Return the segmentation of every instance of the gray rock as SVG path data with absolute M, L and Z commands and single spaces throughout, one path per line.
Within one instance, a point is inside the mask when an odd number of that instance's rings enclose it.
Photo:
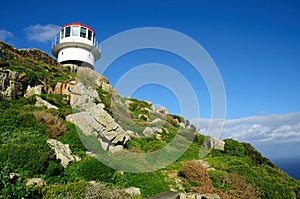
M 43 91 L 44 88 L 43 85 L 38 85 L 33 87 L 32 88 L 29 84 L 24 95 L 24 97 L 28 98 L 29 97 L 36 94 L 37 95 L 41 95 Z
M 208 194 L 190 193 L 185 193 L 187 194 L 180 192 L 165 192 L 158 194 L 155 196 L 148 199 L 220 199 L 219 195 L 215 194 Z
M 47 109 L 52 109 L 50 108 L 54 109 L 58 109 L 58 107 L 55 107 L 57 106 L 51 104 L 48 102 L 37 96 L 36 97 L 36 102 L 35 106 L 41 106 L 49 108 Z
M 151 123 L 153 124 L 162 122 L 164 120 L 159 119 L 161 118 L 158 118 L 154 119 Z
M 197 194 L 199 195 L 194 198 L 196 199 L 220 199 L 220 196 L 216 194 Z
M 15 180 L 19 178 L 21 176 L 17 173 L 10 173 L 9 176 L 10 180 Z
M 18 78 L 19 74 L 17 72 L 13 71 L 0 69 L 0 92 L 3 97 L 7 99 L 14 99 L 17 97 L 18 85 Z
M 73 109 L 85 110 L 90 108 L 94 106 L 95 105 L 95 101 L 100 101 L 99 95 L 98 95 L 97 91 L 91 88 L 86 88 L 84 84 L 80 82 L 77 82 L 73 87 L 70 97 L 70 104 Z
M 79 80 L 79 81 L 83 81 L 87 83 L 87 86 L 101 86 L 103 82 L 104 83 L 108 84 L 109 82 L 107 78 L 93 70 L 87 67 L 78 67 L 77 70 L 77 74 L 80 79 Z M 89 85 L 88 82 L 89 82 L 95 85 Z
M 29 178 L 31 179 L 27 179 L 26 187 L 27 186 L 31 186 L 33 185 L 39 187 L 47 185 L 45 181 L 46 180 L 44 180 L 41 178 Z
M 182 199 L 183 194 L 179 192 L 163 192 L 161 193 L 160 193 L 148 199 Z
M 224 149 L 225 143 L 225 142 L 221 140 L 215 138 L 209 137 L 204 141 L 203 146 L 208 149 L 215 149 L 223 151 L 226 149 Z
M 81 129 L 84 135 L 95 135 L 98 139 L 101 144 L 102 148 L 108 151 L 115 152 L 121 150 L 125 144 L 130 138 L 127 132 L 125 131 L 119 126 L 108 112 L 104 110 L 105 105 L 101 103 L 97 104 L 95 102 L 99 97 L 98 93 L 93 88 L 89 87 L 88 88 L 79 81 L 74 87 L 72 91 L 71 98 L 70 102 L 73 108 L 82 111 L 77 113 L 72 114 L 66 117 L 67 120 L 74 123 L 78 127 Z
M 209 163 L 203 160 L 199 160 L 201 159 L 197 160 L 197 163 L 201 165 L 204 169 L 209 170 L 207 171 L 215 170 L 215 168 L 213 168 L 208 164 Z
M 141 195 L 140 189 L 135 187 L 130 187 L 126 189 L 125 188 L 125 192 L 131 195 Z
M 48 145 L 54 150 L 56 155 L 56 159 L 60 160 L 61 161 L 61 165 L 65 168 L 69 165 L 69 163 L 74 161 L 76 160 L 72 155 L 72 153 L 70 149 L 68 144 L 64 144 L 59 141 L 52 139 L 48 139 L 50 140 L 47 140 Z
M 162 133 L 162 129 L 160 129 L 156 127 L 146 127 L 143 132 L 143 135 L 147 137 L 148 136 L 152 135 L 156 133 L 160 133 L 161 134 Z
M 158 113 L 164 114 L 168 114 L 168 110 L 164 107 L 159 106 L 156 110 Z
M 180 125 L 178 126 L 182 126 L 180 127 L 185 128 L 185 124 L 182 122 L 178 124 Z M 178 120 L 177 119 L 177 121 L 178 121 Z

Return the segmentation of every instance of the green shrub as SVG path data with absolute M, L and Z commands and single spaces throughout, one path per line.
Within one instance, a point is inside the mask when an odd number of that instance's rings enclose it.
M 252 160 L 253 164 L 258 165 L 258 166 L 264 164 L 266 164 L 272 167 L 276 167 L 275 166 L 271 161 L 266 158 L 262 156 L 262 154 L 255 149 L 251 144 L 247 143 L 245 143 L 243 142 L 242 144 L 244 147 L 245 148 L 244 155 L 248 157 Z
M 243 145 L 237 141 L 232 139 L 226 139 L 224 140 L 225 144 L 224 148 L 225 150 L 225 154 L 232 156 L 244 156 L 244 153 L 245 149 Z
M 68 130 L 63 136 L 59 138 L 60 141 L 66 144 L 69 144 L 69 146 L 72 152 L 83 157 L 85 153 L 86 149 L 79 135 L 80 132 L 77 132 L 81 130 L 79 129 L 77 129 L 75 125 L 76 124 L 67 123 Z
M 165 178 L 161 171 L 154 171 L 156 172 L 144 173 L 135 174 L 133 173 L 125 173 L 124 176 L 126 182 L 125 187 L 129 187 L 132 186 L 140 188 L 142 195 L 142 196 L 147 197 L 152 196 L 156 194 L 162 192 L 170 190 L 168 186 L 165 182 L 164 178 Z
M 52 199 L 65 198 L 80 199 L 85 197 L 83 196 L 85 196 L 88 183 L 86 181 L 80 180 L 79 181 L 73 182 L 69 182 L 65 184 L 59 184 L 55 186 L 48 185 L 48 186 L 42 188 L 43 198 Z
M 230 189 L 230 185 L 227 183 L 222 181 L 222 177 L 223 178 L 228 174 L 224 171 L 220 170 L 213 170 L 208 173 L 210 177 L 211 181 L 212 184 L 214 188 L 221 189 L 219 190 L 225 191 L 229 189 Z
M 10 179 L 10 173 L 14 172 L 11 165 L 7 163 L 0 162 L 0 199 L 21 198 L 28 198 L 32 199 L 37 198 L 41 198 L 41 195 L 37 189 L 31 186 L 27 186 L 25 185 L 26 181 L 26 179 L 21 176 L 14 179 Z
M 65 169 L 64 174 L 67 180 L 71 180 L 72 181 L 76 179 L 77 178 L 81 178 L 86 180 L 89 181 L 93 180 L 106 182 L 110 182 L 114 174 L 115 170 L 111 169 L 113 168 L 108 167 L 95 158 L 91 157 L 86 157 L 81 160 L 82 161 L 72 163 Z

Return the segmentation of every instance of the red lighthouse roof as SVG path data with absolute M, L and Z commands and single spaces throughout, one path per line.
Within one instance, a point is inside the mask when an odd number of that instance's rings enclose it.
M 74 22 L 70 24 L 67 24 L 61 27 L 60 29 L 62 29 L 68 26 L 79 26 L 84 27 L 91 30 L 91 31 L 95 32 L 92 28 L 83 24 L 81 24 L 77 22 Z

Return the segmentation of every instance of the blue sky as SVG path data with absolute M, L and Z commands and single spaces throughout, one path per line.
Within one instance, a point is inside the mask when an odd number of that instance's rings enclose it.
M 272 157 L 272 150 L 279 144 L 294 147 L 286 150 L 299 154 L 300 135 L 300 115 L 295 113 L 300 112 L 300 55 L 300 23 L 300 1 L 293 0 L 281 1 L 275 0 L 263 1 L 259 0 L 247 1 L 214 1 L 183 1 L 159 0 L 145 1 L 138 0 L 126 1 L 117 0 L 103 1 L 99 0 L 95 1 L 47 1 L 47 2 L 27 0 L 18 2 L 10 1 L 1 2 L 0 38 L 18 48 L 24 48 L 31 47 L 38 48 L 51 54 L 51 41 L 58 27 L 78 20 L 96 30 L 98 41 L 102 41 L 116 34 L 130 29 L 144 27 L 162 27 L 178 31 L 190 37 L 202 45 L 214 61 L 221 73 L 226 91 L 227 121 L 223 135 L 245 141 L 249 141 L 260 148 L 266 154 Z M 210 118 L 211 111 L 210 97 L 204 82 L 200 77 L 196 76 L 192 68 L 185 60 L 166 52 L 154 50 L 132 52 L 119 58 L 104 73 L 114 85 L 125 72 L 138 65 L 153 62 L 165 64 L 172 67 L 182 73 L 191 83 L 199 99 L 201 118 Z M 153 85 L 148 85 L 138 89 L 133 96 L 151 101 L 155 104 L 167 107 L 171 113 L 181 114 L 178 101 L 173 93 L 166 88 Z M 289 139 L 277 135 L 280 129 L 291 133 Z M 273 143 L 270 150 L 261 143 Z M 260 137 L 246 136 L 251 134 L 260 135 Z M 252 129 L 248 134 L 244 128 Z M 271 138 L 263 140 L 267 135 Z M 279 116 L 274 120 L 273 115 Z M 287 122 L 284 118 L 291 118 Z M 98 63 L 101 68 L 101 59 Z

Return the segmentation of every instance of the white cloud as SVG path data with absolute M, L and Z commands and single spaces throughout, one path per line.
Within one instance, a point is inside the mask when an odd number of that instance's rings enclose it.
M 13 34 L 12 33 L 5 30 L 0 30 L 0 40 L 5 41 L 3 42 L 8 42 L 13 36 Z
M 46 42 L 52 41 L 54 37 L 58 34 L 59 30 L 59 26 L 52 24 L 45 25 L 35 24 L 37 25 L 32 25 L 30 26 L 25 28 L 24 30 L 26 37 L 29 41 Z
M 237 140 L 242 141 L 253 143 L 279 143 L 300 142 L 300 112 L 295 113 L 283 114 L 279 114 L 264 116 L 256 116 L 238 119 L 229 120 L 225 121 L 224 127 L 220 137 L 222 139 L 228 138 L 232 138 Z M 198 126 L 201 134 L 207 134 L 210 121 L 209 119 L 196 119 L 193 123 L 198 122 Z

